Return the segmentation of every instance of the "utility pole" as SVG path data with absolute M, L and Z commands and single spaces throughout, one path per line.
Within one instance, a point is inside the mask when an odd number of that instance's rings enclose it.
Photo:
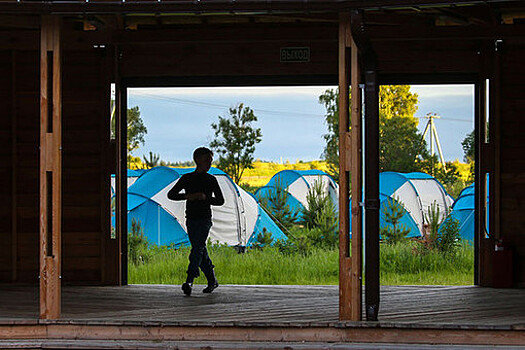
M 430 145 L 431 155 L 434 156 L 434 138 L 438 151 L 440 162 L 445 170 L 445 160 L 442 151 L 437 130 L 433 119 L 440 119 L 440 116 L 434 113 L 428 113 L 425 117 L 428 121 L 425 127 L 423 135 L 423 141 L 429 131 L 430 133 Z

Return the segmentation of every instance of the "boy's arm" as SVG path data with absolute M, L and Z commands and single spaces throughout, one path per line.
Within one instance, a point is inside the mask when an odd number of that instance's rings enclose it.
M 223 205 L 225 201 L 224 198 L 223 194 L 218 183 L 218 182 L 214 176 L 213 178 L 212 187 L 212 196 L 209 200 L 210 205 L 219 206 Z
M 172 200 L 186 200 L 187 198 L 186 194 L 182 194 L 180 193 L 184 187 L 184 178 L 181 178 L 169 191 L 167 194 L 167 197 Z

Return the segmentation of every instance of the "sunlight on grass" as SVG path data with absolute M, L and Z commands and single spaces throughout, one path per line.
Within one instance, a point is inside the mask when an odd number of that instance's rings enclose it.
M 249 249 L 243 254 L 238 254 L 233 248 L 224 246 L 214 246 L 209 249 L 220 284 L 312 285 L 338 285 L 338 251 L 334 249 L 314 249 L 308 255 L 296 254 L 283 254 L 276 248 L 271 247 L 261 250 Z M 381 245 L 381 284 L 386 285 L 472 285 L 474 272 L 474 251 L 471 245 L 464 243 L 455 255 L 449 255 L 432 252 L 423 255 L 415 253 L 413 244 L 402 243 L 395 245 Z M 188 262 L 189 248 L 174 249 L 154 248 L 149 251 L 146 262 L 129 265 L 129 284 L 179 284 L 184 281 Z M 202 275 L 194 282 L 198 284 L 206 284 L 206 279 Z

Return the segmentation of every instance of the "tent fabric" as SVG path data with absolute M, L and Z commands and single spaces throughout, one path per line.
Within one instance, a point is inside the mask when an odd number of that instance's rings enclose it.
M 257 190 L 255 194 L 258 199 L 269 198 L 271 191 L 275 191 L 279 183 L 289 194 L 287 203 L 291 209 L 300 214 L 303 208 L 308 208 L 307 195 L 310 189 L 316 182 L 321 181 L 325 193 L 329 195 L 335 206 L 338 202 L 338 186 L 331 176 L 320 170 L 284 170 L 275 174 L 266 185 Z
M 408 173 L 384 172 L 380 174 L 380 201 L 381 203 L 380 226 L 383 227 L 387 224 L 384 219 L 383 209 L 388 205 L 388 197 L 402 204 L 407 212 L 400 221 L 411 230 L 408 237 L 417 237 L 422 235 L 423 230 L 423 226 L 427 221 L 428 210 L 433 203 L 436 203 L 440 211 L 440 218 L 444 220 L 454 201 L 441 184 L 433 177 L 427 174 L 421 173 Z
M 173 201 L 167 198 L 167 193 L 180 178 L 184 174 L 195 170 L 191 168 L 181 168 L 155 167 L 143 173 L 128 190 L 128 222 L 129 228 L 133 219 L 140 221 L 144 228 L 145 235 L 152 244 L 163 245 L 175 244 L 176 246 L 189 243 L 186 232 L 185 215 L 185 201 Z M 280 230 L 259 205 L 255 198 L 234 183 L 228 175 L 219 169 L 211 168 L 209 173 L 215 175 L 225 198 L 224 206 L 212 206 L 212 219 L 213 225 L 210 231 L 210 240 L 221 244 L 246 246 L 254 242 L 258 233 L 265 229 L 270 232 L 275 239 L 286 239 L 284 233 Z
M 462 239 L 473 241 L 474 240 L 475 226 L 475 186 L 474 183 L 463 189 L 452 207 L 452 210 L 447 219 L 448 220 L 452 218 L 458 220 L 460 234 Z M 489 221 L 489 211 L 487 211 L 486 224 L 486 229 L 488 233 Z M 489 203 L 488 189 L 487 192 L 487 207 L 488 209 Z

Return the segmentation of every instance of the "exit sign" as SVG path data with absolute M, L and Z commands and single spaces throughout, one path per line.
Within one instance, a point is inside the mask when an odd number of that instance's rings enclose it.
M 310 47 L 285 47 L 280 49 L 280 62 L 310 62 Z

